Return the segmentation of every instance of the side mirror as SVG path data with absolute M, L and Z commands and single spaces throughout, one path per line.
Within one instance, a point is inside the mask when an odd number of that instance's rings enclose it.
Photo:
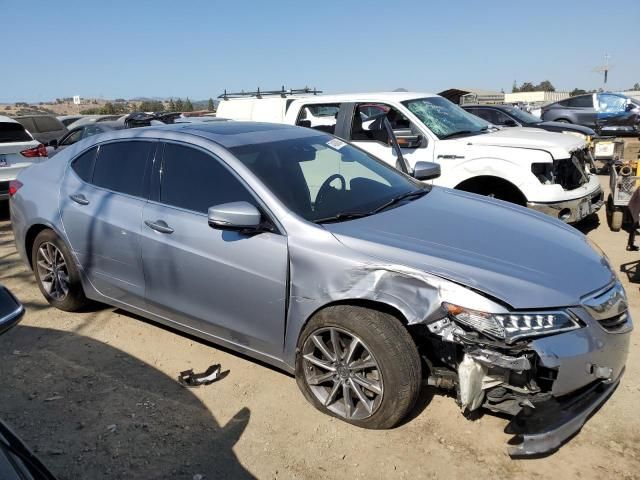
M 633 103 L 627 103 L 625 107 L 625 111 L 628 112 L 634 110 L 635 106 Z
M 217 205 L 208 209 L 208 223 L 213 228 L 223 230 L 258 230 L 261 225 L 262 215 L 256 207 L 245 201 L 241 201 Z
M 518 126 L 516 122 L 512 119 L 507 119 L 503 122 L 503 126 L 512 127 L 516 127 Z
M 422 144 L 423 139 L 422 135 L 413 133 L 410 129 L 399 129 L 393 131 L 399 146 L 402 148 L 419 148 Z
M 20 302 L 12 295 L 10 291 L 0 285 L 0 335 L 17 324 L 24 313 L 24 308 Z
M 438 163 L 422 161 L 418 161 L 415 165 L 413 177 L 419 180 L 429 180 L 437 178 L 441 175 L 441 169 Z
M 48 146 L 53 147 L 54 149 L 58 147 L 59 144 L 57 139 L 52 139 L 54 140 L 49 141 Z

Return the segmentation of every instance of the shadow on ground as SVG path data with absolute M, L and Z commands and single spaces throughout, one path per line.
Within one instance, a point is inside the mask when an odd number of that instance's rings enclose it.
M 241 466 L 232 449 L 247 427 L 251 412 L 244 407 L 223 427 L 193 393 L 151 366 L 119 350 L 86 337 L 63 331 L 23 326 L 18 326 L 0 338 L 0 415 L 23 439 L 59 479 L 113 479 L 117 478 L 192 479 L 197 473 L 207 478 L 249 479 L 253 476 Z

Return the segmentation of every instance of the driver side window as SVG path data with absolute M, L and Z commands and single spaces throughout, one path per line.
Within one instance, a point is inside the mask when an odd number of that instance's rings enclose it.
M 352 120 L 350 138 L 353 141 L 366 141 L 379 142 L 390 146 L 391 142 L 389 138 L 387 128 L 385 124 L 385 118 L 389 122 L 398 142 L 399 146 L 403 148 L 415 148 L 419 145 L 419 141 L 415 138 L 419 136 L 419 130 L 413 126 L 407 117 L 395 108 L 385 104 L 364 103 L 356 106 Z

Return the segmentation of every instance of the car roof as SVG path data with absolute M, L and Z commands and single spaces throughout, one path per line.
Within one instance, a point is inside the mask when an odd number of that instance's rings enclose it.
M 226 122 L 216 122 L 184 123 L 145 127 L 123 129 L 103 134 L 100 141 L 107 139 L 122 139 L 146 137 L 151 138 L 161 138 L 170 132 L 188 134 L 208 139 L 228 149 L 239 146 L 310 137 L 325 136 L 329 135 L 323 132 L 307 128 L 282 124 L 238 121 L 230 121 Z
M 371 92 L 367 93 L 347 93 L 330 95 L 311 95 L 307 97 L 297 98 L 298 101 L 313 101 L 313 103 L 350 102 L 362 102 L 391 101 L 401 102 L 403 101 L 421 98 L 439 97 L 436 94 L 423 92 Z
M 0 115 L 0 122 L 9 123 L 19 123 L 14 119 L 10 117 Z

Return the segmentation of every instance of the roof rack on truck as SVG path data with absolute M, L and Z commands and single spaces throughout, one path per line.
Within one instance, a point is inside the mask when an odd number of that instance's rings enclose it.
M 228 93 L 226 89 L 225 89 L 223 94 L 220 94 L 217 98 L 225 100 L 232 98 L 252 97 L 261 98 L 264 96 L 280 96 L 285 99 L 288 95 L 305 94 L 311 94 L 315 95 L 323 93 L 322 91 L 318 90 L 314 87 L 313 89 L 307 87 L 300 89 L 286 89 L 283 85 L 280 90 L 262 90 L 258 87 L 256 91 L 247 92 L 243 91 L 234 93 Z

